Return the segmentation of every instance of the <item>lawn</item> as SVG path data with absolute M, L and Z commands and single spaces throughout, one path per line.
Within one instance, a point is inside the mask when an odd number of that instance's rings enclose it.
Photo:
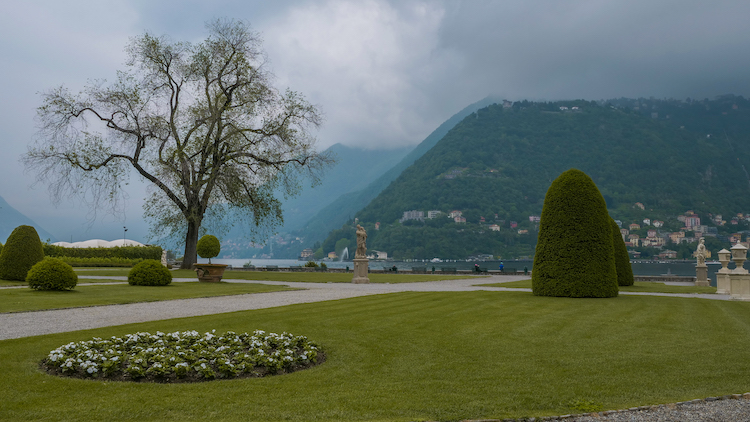
M 181 420 L 401 421 L 512 418 L 580 413 L 582 407 L 604 410 L 672 402 L 750 391 L 750 303 L 666 297 L 623 296 L 607 299 L 580 299 L 537 297 L 527 292 L 400 293 L 145 323 L 11 340 L 0 341 L 0 368 L 2 372 L 0 420 Z M 316 368 L 281 376 L 190 384 L 142 384 L 57 378 L 38 371 L 38 362 L 51 350 L 68 342 L 144 331 L 207 330 L 244 332 L 259 329 L 305 335 L 324 346 L 329 360 Z
M 681 286 L 667 285 L 663 283 L 653 282 L 635 282 L 633 286 L 620 286 L 619 290 L 623 292 L 639 292 L 662 293 L 680 293 L 685 294 L 696 293 L 707 294 L 716 293 L 716 287 L 706 286 Z M 516 288 L 532 288 L 532 281 L 529 279 L 503 283 L 482 284 L 482 286 Z
M 295 282 L 332 283 L 351 283 L 354 273 L 303 272 L 250 271 L 230 271 L 225 272 L 223 279 Z M 485 276 L 451 275 L 409 274 L 376 274 L 372 273 L 367 275 L 372 283 L 403 283 L 461 279 L 474 277 L 481 278 Z M 96 276 L 127 276 L 130 269 L 76 269 L 77 275 Z M 172 270 L 173 277 L 180 278 L 197 278 L 195 272 L 191 270 Z
M 133 286 L 126 284 L 86 286 L 78 286 L 74 289 L 69 291 L 39 291 L 26 288 L 16 289 L 0 289 L 0 313 L 105 305 L 193 298 L 268 292 L 284 290 L 294 290 L 286 287 L 253 283 L 201 283 L 197 282 L 191 282 L 173 283 L 166 286 Z

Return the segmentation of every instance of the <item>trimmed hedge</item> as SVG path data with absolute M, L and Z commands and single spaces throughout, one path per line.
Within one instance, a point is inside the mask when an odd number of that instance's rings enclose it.
M 532 289 L 534 295 L 568 297 L 613 297 L 618 295 L 617 276 L 615 264 L 612 231 L 605 201 L 591 178 L 580 170 L 570 169 L 559 176 L 550 186 L 545 197 L 541 218 L 532 275 Z
M 68 290 L 72 289 L 77 285 L 78 277 L 71 266 L 59 259 L 55 258 L 47 258 L 35 264 L 29 271 L 27 275 L 26 280 L 30 288 L 38 290 Z
M 8 280 L 25 281 L 28 271 L 38 262 L 44 259 L 44 254 L 42 244 L 34 227 L 26 225 L 22 225 L 15 228 L 7 240 L 5 245 L 0 253 L 0 279 Z
M 634 277 L 626 245 L 620 232 L 620 228 L 614 220 L 610 218 L 612 229 L 615 262 L 618 286 L 630 286 L 634 285 Z
M 143 261 L 143 259 L 110 258 L 78 258 L 63 256 L 57 258 L 74 267 L 131 267 Z
M 162 248 L 159 246 L 128 246 L 107 248 L 103 247 L 91 248 L 68 248 L 60 246 L 45 244 L 44 249 L 45 256 L 58 257 L 85 258 L 110 258 L 133 259 L 149 259 L 160 260 L 162 255 Z
M 172 281 L 172 273 L 158 261 L 154 260 L 144 260 L 132 268 L 128 275 L 128 282 L 130 285 L 151 286 L 164 286 L 170 284 Z
M 215 236 L 211 235 L 204 235 L 198 240 L 197 245 L 197 254 L 203 258 L 209 259 L 209 264 L 211 258 L 218 256 L 220 252 L 221 247 L 220 242 Z

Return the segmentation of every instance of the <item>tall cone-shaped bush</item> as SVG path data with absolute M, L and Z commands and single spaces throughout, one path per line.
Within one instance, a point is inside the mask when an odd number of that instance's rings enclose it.
M 44 258 L 43 246 L 34 227 L 26 225 L 22 225 L 15 228 L 8 238 L 0 254 L 0 279 L 8 280 L 25 281 L 28 271 L 38 262 Z
M 610 220 L 603 197 L 591 178 L 580 170 L 570 169 L 553 181 L 546 194 L 542 212 L 532 274 L 532 287 L 534 295 L 568 297 L 613 297 L 618 295 L 617 276 L 614 255 L 614 250 Z
M 620 228 L 614 220 L 615 219 L 610 219 L 612 230 L 613 241 L 615 257 L 615 262 L 618 286 L 632 286 L 634 283 L 634 278 L 626 245 L 620 232 Z

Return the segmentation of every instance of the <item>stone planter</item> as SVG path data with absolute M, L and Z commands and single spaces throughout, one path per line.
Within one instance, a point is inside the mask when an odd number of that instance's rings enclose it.
M 221 264 L 193 264 L 193 269 L 196 271 L 199 281 L 204 282 L 217 282 L 221 281 L 222 277 L 227 265 Z

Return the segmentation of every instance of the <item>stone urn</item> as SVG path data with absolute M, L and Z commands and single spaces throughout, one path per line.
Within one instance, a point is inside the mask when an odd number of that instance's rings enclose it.
M 195 272 L 196 271 L 198 278 L 200 282 L 219 282 L 222 278 L 227 265 L 223 264 L 205 264 L 197 263 L 192 265 Z

